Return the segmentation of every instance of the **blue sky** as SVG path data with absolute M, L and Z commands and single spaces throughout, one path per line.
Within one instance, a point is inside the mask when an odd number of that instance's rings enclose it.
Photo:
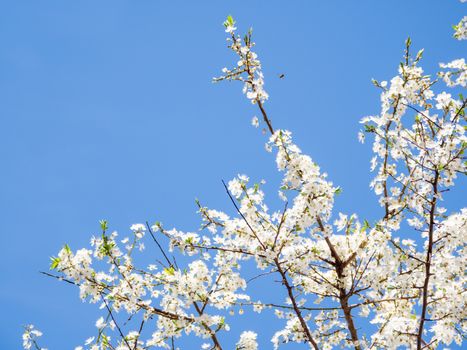
M 245 173 L 256 179 L 277 180 L 273 158 L 263 150 L 264 136 L 248 124 L 257 111 L 242 96 L 239 84 L 212 84 L 210 79 L 235 61 L 226 46 L 222 22 L 228 13 L 237 19 L 239 30 L 253 26 L 257 50 L 263 63 L 270 100 L 267 107 L 275 126 L 292 130 L 297 142 L 344 191 L 336 203 L 336 211 L 357 212 L 362 217 L 377 218 L 381 211 L 374 195 L 368 190 L 370 146 L 357 143 L 360 117 L 379 112 L 379 93 L 371 84 L 371 78 L 388 79 L 395 75 L 405 39 L 410 34 L 415 49 L 425 48 L 424 68 L 429 72 L 435 72 L 438 63 L 465 56 L 466 44 L 452 39 L 452 27 L 465 14 L 466 6 L 455 0 L 370 1 L 148 1 L 32 1 L 0 1 L 0 158 L 3 166 L 0 175 L 0 232 L 3 248 L 0 257 L 0 330 L 0 349 L 19 349 L 22 324 L 33 323 L 45 333 L 44 342 L 51 349 L 72 349 L 94 332 L 95 308 L 81 302 L 75 289 L 39 275 L 38 271 L 48 269 L 49 259 L 65 242 L 76 248 L 87 245 L 90 236 L 98 232 L 98 220 L 106 218 L 112 228 L 124 234 L 132 223 L 160 220 L 167 226 L 191 231 L 199 225 L 194 199 L 198 198 L 208 206 L 233 212 L 220 180 L 229 179 L 239 173 Z M 453 210 L 465 204 L 459 188 L 450 198 Z

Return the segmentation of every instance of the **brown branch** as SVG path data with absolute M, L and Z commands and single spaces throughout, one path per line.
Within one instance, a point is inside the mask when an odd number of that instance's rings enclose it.
M 278 271 L 282 278 L 282 281 L 287 290 L 288 295 L 293 307 L 294 311 L 298 318 L 304 333 L 305 333 L 306 337 L 315 350 L 319 349 L 316 342 L 313 338 L 310 331 L 308 326 L 305 321 L 302 315 L 300 308 L 299 308 L 294 296 L 292 287 L 289 283 L 286 274 L 283 270 L 279 262 L 276 257 L 275 261 Z
M 221 346 L 216 334 L 206 323 L 202 322 L 201 321 L 202 326 L 208 331 L 214 344 L 214 349 L 218 350 L 222 350 L 222 346 Z M 200 316 L 203 314 L 203 311 L 201 310 L 196 302 L 193 302 L 193 306 L 194 305 L 196 310 Z
M 428 290 L 431 273 L 431 264 L 433 248 L 433 240 L 435 219 L 435 215 L 437 200 L 438 188 L 439 172 L 435 170 L 435 175 L 434 180 L 432 184 L 434 193 L 433 194 L 433 198 L 431 203 L 429 224 L 427 248 L 425 266 L 425 277 L 422 294 L 422 309 L 417 337 L 417 350 L 422 350 L 424 324 L 426 320 L 426 316 L 428 303 L 429 292 Z
M 132 350 L 130 345 L 124 335 L 121 329 L 118 325 L 116 319 L 115 319 L 110 307 L 105 299 L 105 297 L 101 295 L 102 301 L 104 302 L 105 306 L 111 317 L 113 322 L 117 329 L 122 339 L 123 339 L 129 350 Z
M 150 226 L 146 220 L 146 225 L 151 236 L 153 240 L 156 244 L 163 255 L 167 262 L 169 267 L 172 267 L 173 265 L 171 261 L 169 259 L 164 250 L 158 241 L 155 237 Z
M 222 180 L 222 182 L 227 193 L 231 201 L 235 207 L 239 215 L 242 217 L 246 224 L 249 228 L 254 236 L 258 241 L 264 250 L 266 250 L 266 248 L 256 233 L 256 232 L 251 226 L 244 215 L 243 214 L 240 210 L 236 203 L 227 186 L 224 180 Z

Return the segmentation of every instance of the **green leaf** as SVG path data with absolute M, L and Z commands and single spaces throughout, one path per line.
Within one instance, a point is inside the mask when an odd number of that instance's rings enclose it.
M 371 228 L 371 226 L 367 220 L 365 218 L 364 223 L 362 227 L 362 230 L 365 230 Z
M 405 42 L 406 47 L 410 47 L 411 43 L 412 45 L 411 39 L 412 38 L 408 37 Z
M 103 243 L 101 247 L 100 248 L 100 252 L 105 256 L 111 256 L 112 249 L 115 247 L 115 243 L 113 241 L 109 241 L 108 237 L 103 233 L 102 235 L 103 241 Z
M 65 244 L 64 248 L 67 253 L 70 254 L 71 254 L 71 250 L 68 244 Z
M 225 326 L 225 319 L 226 318 L 222 317 L 219 323 L 218 323 L 216 331 L 218 331 L 224 328 Z
M 422 50 L 419 50 L 416 56 L 416 61 L 418 61 L 422 58 L 424 51 L 424 49 L 420 49 Z
M 57 257 L 50 257 L 51 261 L 50 268 L 50 270 L 53 270 L 57 268 L 59 263 L 60 263 L 61 259 Z
M 106 347 L 110 346 L 109 345 L 109 341 L 108 337 L 104 334 L 100 335 L 102 336 L 102 345 Z
M 223 23 L 225 27 L 232 26 L 236 23 L 235 22 L 232 16 L 230 15 L 229 15 L 224 23 Z
M 102 230 L 103 231 L 105 232 L 108 228 L 108 222 L 105 220 L 100 220 L 99 223 Z
M 173 276 L 175 275 L 175 271 L 174 267 L 171 266 L 171 267 L 166 268 L 162 271 L 165 271 L 163 272 L 169 275 Z
M 370 133 L 372 133 L 376 131 L 376 130 L 375 126 L 367 124 L 364 125 L 365 131 L 365 132 Z

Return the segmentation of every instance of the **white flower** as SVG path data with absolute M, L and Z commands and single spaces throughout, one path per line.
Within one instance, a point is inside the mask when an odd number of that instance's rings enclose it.
M 416 246 L 415 242 L 413 240 L 409 239 L 403 239 L 402 242 L 403 245 L 410 246 Z
M 99 330 L 103 329 L 106 325 L 106 322 L 105 322 L 103 317 L 101 317 L 96 321 L 95 325 Z
M 458 59 L 452 61 L 448 63 L 440 63 L 441 68 L 445 69 L 445 71 L 441 71 L 439 74 L 448 87 L 460 86 L 465 87 L 467 86 L 467 65 L 464 58 Z
M 256 340 L 257 338 L 257 334 L 251 331 L 245 331 L 240 335 L 240 339 L 237 344 L 236 347 L 237 350 L 256 350 L 258 349 L 258 345 Z
M 358 133 L 358 138 L 359 142 L 363 144 L 365 140 L 365 134 L 361 131 L 359 132 Z
M 455 26 L 454 27 L 455 30 L 454 37 L 459 40 L 466 40 L 467 38 L 467 16 L 464 16 L 459 23 Z
M 285 193 L 283 192 L 285 191 L 279 190 L 278 193 L 279 197 L 282 201 L 287 202 L 288 199 Z
M 377 160 L 377 156 L 373 156 L 375 157 L 372 157 L 371 161 L 371 165 L 370 170 L 373 171 L 374 171 L 378 163 Z
M 344 229 L 347 224 L 348 220 L 348 216 L 341 213 L 339 213 L 339 219 L 338 219 L 334 221 L 334 225 L 337 226 L 337 231 L 340 231 Z
M 253 308 L 254 312 L 261 313 L 263 311 L 264 307 L 264 305 L 259 301 L 253 305 Z
M 435 98 L 437 102 L 436 107 L 436 108 L 441 110 L 449 107 L 452 101 L 451 96 L 452 95 L 445 92 L 443 92 L 439 94 Z
M 27 325 L 24 329 L 23 336 L 22 334 L 23 344 L 23 349 L 28 350 L 32 348 L 33 344 L 36 346 L 37 342 L 37 338 L 42 336 L 42 332 L 36 329 L 34 325 Z M 39 350 L 47 350 L 42 348 Z
M 257 127 L 255 128 L 259 127 L 259 121 L 257 117 L 255 116 L 254 116 L 251 121 L 252 126 Z
M 232 25 L 227 25 L 229 26 L 226 26 L 225 32 L 229 33 L 233 33 L 237 28 L 236 27 Z
M 146 230 L 146 228 L 144 224 L 133 224 L 130 228 L 138 239 L 140 239 L 143 237 Z

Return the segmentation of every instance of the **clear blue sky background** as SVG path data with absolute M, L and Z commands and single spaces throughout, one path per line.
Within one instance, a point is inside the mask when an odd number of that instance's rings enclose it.
M 2 250 L 0 257 L 0 349 L 19 349 L 22 324 L 33 323 L 45 332 L 44 343 L 51 349 L 72 349 L 94 333 L 95 307 L 80 302 L 76 289 L 41 276 L 38 271 L 48 269 L 48 257 L 55 254 L 66 241 L 74 248 L 86 246 L 90 236 L 98 231 L 98 220 L 106 217 L 113 229 L 125 233 L 132 223 L 159 220 L 167 226 L 188 230 L 197 229 L 199 222 L 193 199 L 197 197 L 211 207 L 233 212 L 220 182 L 241 172 L 249 174 L 253 179 L 277 179 L 273 157 L 263 150 L 264 137 L 248 124 L 257 111 L 242 96 L 239 84 L 212 84 L 210 79 L 236 60 L 227 49 L 221 24 L 228 13 L 237 19 L 239 29 L 253 28 L 271 99 L 267 106 L 275 126 L 292 130 L 299 145 L 317 161 L 344 190 L 336 205 L 336 211 L 356 212 L 369 219 L 378 217 L 381 211 L 373 194 L 368 191 L 370 146 L 357 144 L 360 117 L 379 112 L 379 96 L 369 79 L 387 79 L 392 77 L 402 56 L 404 40 L 410 34 L 416 49 L 426 47 L 424 65 L 429 72 L 435 71 L 438 62 L 466 56 L 466 44 L 452 39 L 452 26 L 465 14 L 467 7 L 456 0 L 364 1 L 76 1 L 51 0 L 45 1 L 0 1 L 0 218 Z M 452 209 L 465 205 L 465 188 L 450 196 Z

